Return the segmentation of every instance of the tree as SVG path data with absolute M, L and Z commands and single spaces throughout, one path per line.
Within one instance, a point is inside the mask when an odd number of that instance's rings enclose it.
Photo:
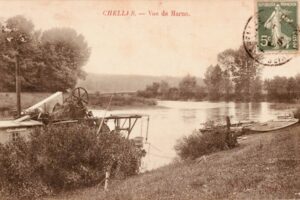
M 231 78 L 230 71 L 227 69 L 225 69 L 222 73 L 222 78 L 221 89 L 224 93 L 224 98 L 226 101 L 230 100 L 233 92 L 232 89 L 233 91 L 233 84 Z
M 65 91 L 70 88 L 75 88 L 78 78 L 84 78 L 85 74 L 82 68 L 86 63 L 89 57 L 90 53 L 90 49 L 87 44 L 82 35 L 77 34 L 75 30 L 68 28 L 55 28 L 46 31 L 42 33 L 41 40 L 42 54 L 43 56 L 46 70 L 44 70 L 41 76 L 42 81 L 47 90 L 54 91 L 58 90 Z M 51 82 L 48 82 L 49 78 L 51 78 Z
M 177 87 L 171 87 L 170 89 L 169 87 L 168 98 L 168 99 L 172 100 L 176 100 L 180 99 L 180 95 L 179 90 Z
M 286 85 L 287 89 L 286 88 L 287 92 L 288 96 L 287 94 L 288 99 L 292 100 L 292 99 L 296 98 L 297 94 L 297 85 L 296 81 L 294 77 L 290 77 L 289 79 L 288 77 L 287 83 L 287 87 Z
M 205 74 L 205 76 L 204 81 L 208 89 L 208 96 L 210 100 L 219 100 L 221 96 L 221 91 L 222 87 L 223 79 L 222 77 L 223 73 L 219 65 L 215 65 L 217 66 L 209 66 Z
M 296 98 L 300 98 L 300 74 L 298 74 L 295 76 L 296 88 L 296 93 L 295 91 L 296 95 Z
M 66 91 L 67 89 L 75 87 L 78 78 L 84 78 L 85 73 L 83 72 L 82 68 L 89 58 L 90 53 L 90 49 L 87 44 L 82 35 L 77 34 L 75 30 L 68 28 L 57 28 L 46 31 L 42 33 L 41 31 L 35 31 L 33 23 L 21 15 L 7 19 L 5 23 L 1 24 L 2 28 L 2 32 L 0 35 L 0 62 L 1 66 L 0 71 L 0 75 L 1 81 L 0 85 L 3 91 L 14 91 L 15 85 L 15 69 L 16 57 L 18 59 L 21 70 L 22 91 Z
M 161 97 L 161 98 L 166 99 L 167 99 L 169 94 L 168 95 L 170 87 L 168 83 L 165 81 L 161 81 L 159 86 L 159 90 L 158 92 Z
M 34 26 L 31 21 L 28 20 L 22 16 L 18 15 L 7 20 L 1 25 L 2 29 L 2 33 L 0 35 L 0 62 L 1 66 L 0 71 L 1 84 L 0 84 L 3 91 L 13 91 L 15 87 L 15 67 L 17 60 L 22 71 L 26 70 L 28 63 L 32 62 L 32 58 L 37 47 L 37 44 L 35 38 Z M 26 85 L 26 81 L 22 75 L 21 80 Z
M 289 78 L 281 76 L 276 76 L 271 79 L 269 79 L 265 80 L 264 85 L 265 89 L 267 92 L 268 98 L 269 100 L 284 101 L 292 101 L 298 98 L 299 98 L 300 90 L 300 75 L 298 74 L 294 77 L 289 77 Z
M 273 79 L 269 79 L 265 81 L 265 89 L 267 90 L 268 98 L 268 99 L 273 100 L 283 101 L 288 100 L 288 90 L 287 92 L 288 79 L 285 77 L 275 76 Z
M 202 100 L 207 94 L 206 95 L 206 91 L 205 87 L 197 85 L 196 84 L 195 91 L 195 98 L 198 100 Z
M 140 96 L 148 98 L 154 98 L 158 97 L 159 93 L 160 83 L 157 82 L 153 82 L 152 85 L 147 85 L 145 90 L 139 91 L 138 92 L 138 96 Z
M 258 76 L 256 77 L 255 77 L 251 83 L 250 87 L 250 91 L 251 97 L 250 96 L 251 101 L 258 101 L 262 99 L 262 95 L 263 83 L 259 76 Z
M 258 76 L 260 76 L 260 68 L 259 64 L 249 57 L 249 56 L 242 45 L 238 50 L 235 50 L 229 49 L 222 52 L 218 55 L 218 60 L 222 68 L 226 69 L 226 70 L 230 71 L 234 85 L 235 94 L 237 99 L 249 101 L 251 97 L 251 82 Z
M 195 92 L 197 84 L 196 79 L 196 77 L 192 76 L 191 76 L 188 74 L 183 78 L 179 84 L 179 91 L 181 98 L 187 99 L 194 98 L 195 96 Z

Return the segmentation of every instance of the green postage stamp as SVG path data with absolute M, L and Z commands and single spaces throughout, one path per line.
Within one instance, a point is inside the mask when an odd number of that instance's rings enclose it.
M 258 50 L 262 52 L 277 52 L 275 51 L 293 52 L 298 51 L 299 46 L 298 39 L 298 24 L 297 20 L 298 16 L 298 5 L 297 1 L 290 1 L 276 0 L 274 1 L 257 1 L 257 24 L 258 22 L 257 30 Z

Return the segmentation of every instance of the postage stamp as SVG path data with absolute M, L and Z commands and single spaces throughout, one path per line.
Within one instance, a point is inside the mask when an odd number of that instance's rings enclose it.
M 258 23 L 256 20 L 255 16 L 251 16 L 247 21 L 243 31 L 243 45 L 245 50 L 250 58 L 251 58 L 257 63 L 264 66 L 278 66 L 283 65 L 287 63 L 292 60 L 293 57 L 297 56 L 297 50 L 288 50 L 290 51 L 279 49 L 269 50 L 265 51 L 261 49 L 259 49 L 258 33 Z M 291 53 L 291 52 L 295 52 L 296 53 Z
M 257 11 L 256 15 L 257 19 L 257 46 L 259 51 L 268 53 L 269 52 L 283 51 L 288 52 L 293 52 L 298 51 L 299 47 L 298 39 L 298 24 L 297 20 L 298 16 L 298 5 L 297 1 L 285 1 L 281 0 L 269 1 L 265 1 L 257 1 Z
M 258 63 L 264 66 L 278 66 L 283 65 L 290 61 L 299 54 L 299 37 L 298 14 L 298 4 L 297 0 L 255 0 L 255 11 L 253 16 L 249 17 L 243 31 L 243 45 L 248 55 Z

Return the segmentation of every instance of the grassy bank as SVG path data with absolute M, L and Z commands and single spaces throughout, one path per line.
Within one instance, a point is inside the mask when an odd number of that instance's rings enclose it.
M 124 181 L 111 181 L 109 186 L 110 191 L 105 193 L 101 187 L 94 187 L 63 194 L 45 199 L 50 200 L 84 200 L 109 199 L 113 200 L 146 199 L 174 199 L 178 200 L 197 199 L 282 199 L 300 198 L 300 178 L 299 174 L 300 168 L 300 126 L 298 125 L 293 127 L 279 131 L 261 134 L 248 135 L 246 139 L 239 141 L 240 146 L 234 149 L 211 154 L 204 159 L 200 159 L 186 163 L 174 163 L 156 170 L 130 178 Z
M 21 104 L 23 108 L 24 108 L 28 107 L 42 100 L 52 94 L 50 93 L 21 93 Z M 16 109 L 16 93 L 0 93 L 0 100 L 1 104 L 0 106 L 1 108 L 5 108 Z
M 141 108 L 152 107 L 156 105 L 156 101 L 151 99 L 146 99 L 141 97 L 137 97 L 133 95 L 115 95 L 112 99 L 112 101 L 110 105 L 110 109 L 120 109 L 137 108 Z M 16 93 L 0 93 L 0 117 L 9 117 L 13 115 L 13 113 L 16 109 Z M 35 104 L 51 95 L 51 93 L 21 93 L 21 105 L 22 109 L 27 108 Z M 89 94 L 89 102 L 88 106 L 91 108 L 95 108 L 102 109 L 107 108 L 108 103 L 110 99 L 110 96 L 103 96 L 95 94 Z M 69 94 L 64 94 L 65 98 Z
M 111 99 L 111 101 L 109 108 L 112 109 L 134 108 L 147 107 L 152 107 L 156 105 L 156 101 L 152 99 L 142 98 L 144 97 L 138 97 L 134 95 L 114 95 L 113 97 L 106 95 L 108 96 L 102 96 L 98 94 L 90 94 L 89 97 L 89 107 L 93 108 L 106 109 L 108 105 Z
M 12 116 L 14 111 L 16 111 L 17 108 L 16 103 L 17 102 L 16 93 L 0 93 L 0 117 L 10 117 Z M 52 94 L 48 93 L 21 93 L 21 105 L 22 109 L 27 108 L 42 100 Z

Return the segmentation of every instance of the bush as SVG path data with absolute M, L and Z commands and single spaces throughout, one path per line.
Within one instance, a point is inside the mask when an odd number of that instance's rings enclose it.
M 98 136 L 96 134 L 96 129 L 83 124 L 59 125 L 60 126 L 49 125 L 42 129 L 36 129 L 27 141 L 21 138 L 16 141 L 5 144 L 0 146 L 0 189 L 6 194 L 15 198 L 24 199 L 33 199 L 48 194 L 59 192 L 59 191 L 91 185 L 98 183 L 103 179 L 106 171 L 110 169 L 112 177 L 125 177 L 136 174 L 139 168 L 139 164 L 142 154 L 141 149 L 136 148 L 133 142 L 114 132 L 108 133 L 103 133 Z
M 300 108 L 299 107 L 292 113 L 294 114 L 294 118 L 299 119 L 300 120 Z M 299 122 L 300 122 L 300 121 L 299 121 Z
M 47 187 L 36 175 L 36 167 L 32 165 L 32 156 L 29 154 L 30 150 L 30 145 L 21 138 L 9 143 L 5 145 L 0 145 L 0 187 L 3 192 L 9 196 L 16 197 L 23 199 L 30 199 L 38 197 L 49 193 L 49 189 Z
M 213 130 L 208 132 L 202 133 L 200 131 L 196 131 L 191 134 L 192 135 L 182 137 L 182 138 L 178 140 L 175 146 L 175 149 L 177 153 L 181 159 L 195 159 L 203 155 L 204 155 L 220 150 L 228 149 L 230 147 L 234 147 L 237 142 L 235 137 L 230 133 L 228 138 L 227 135 L 226 130 L 222 128 L 214 128 Z

